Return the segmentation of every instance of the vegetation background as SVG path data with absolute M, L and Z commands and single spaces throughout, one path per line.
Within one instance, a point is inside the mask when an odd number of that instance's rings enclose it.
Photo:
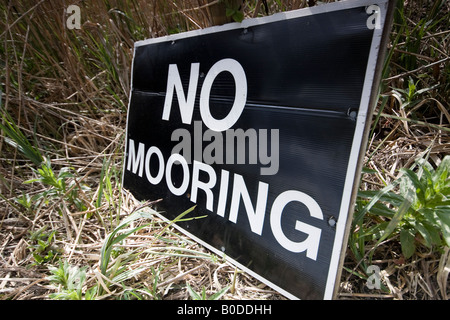
M 284 299 L 281 295 L 174 230 L 171 225 L 156 219 L 150 203 L 139 203 L 121 187 L 121 171 L 133 45 L 134 41 L 321 4 L 313 0 L 249 0 L 243 1 L 171 0 L 109 0 L 95 1 L 5 0 L 0 3 L 1 118 L 0 123 L 0 299 Z M 450 86 L 450 2 L 443 0 L 398 0 L 378 100 L 371 127 L 362 177 L 337 299 L 449 299 L 450 245 L 450 117 L 449 108 Z M 81 28 L 69 29 L 66 24 L 72 13 L 67 11 L 70 4 L 80 7 Z

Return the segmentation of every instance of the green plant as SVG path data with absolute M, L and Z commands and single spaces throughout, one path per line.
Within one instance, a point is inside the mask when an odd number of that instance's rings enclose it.
M 83 296 L 82 292 L 82 288 L 85 282 L 86 278 L 86 267 L 80 268 L 76 266 L 72 266 L 66 261 L 59 261 L 59 267 L 48 266 L 52 275 L 46 278 L 53 284 L 58 286 L 59 288 L 58 292 L 50 294 L 49 297 L 53 299 L 62 300 L 82 300 Z M 87 290 L 85 297 L 86 300 L 90 300 L 93 296 L 93 290 Z
M 388 186 L 379 191 L 360 191 L 358 204 L 356 208 L 355 225 L 359 226 L 358 236 L 353 235 L 351 246 L 353 252 L 361 258 L 365 255 L 358 248 L 364 248 L 364 242 L 368 240 L 377 240 L 375 247 L 390 236 L 399 235 L 402 251 L 405 258 L 409 258 L 414 254 L 419 243 L 428 248 L 450 246 L 450 181 L 449 177 L 450 167 L 450 156 L 446 156 L 435 170 L 430 163 L 423 159 L 418 161 L 419 167 L 417 172 L 410 169 L 401 169 L 403 176 L 395 183 Z M 375 225 L 362 227 L 363 219 L 366 214 L 378 221 Z M 398 192 L 392 191 L 398 185 Z M 359 245 L 354 244 L 359 241 Z
M 186 281 L 186 286 L 189 293 L 189 294 L 193 300 L 218 300 L 229 290 L 229 286 L 223 288 L 214 294 L 208 297 L 206 294 L 206 290 L 203 286 L 202 291 L 199 295 Z
M 403 170 L 407 178 L 403 180 L 400 186 L 402 194 L 406 194 L 407 190 L 412 188 L 415 192 L 410 206 L 401 219 L 398 225 L 400 229 L 400 239 L 404 255 L 408 258 L 415 252 L 416 246 L 416 238 L 420 235 L 419 241 L 429 248 L 433 246 L 450 246 L 450 181 L 449 177 L 450 169 L 450 156 L 446 156 L 439 166 L 436 170 L 427 162 L 423 162 L 423 175 L 417 174 L 408 168 Z M 396 227 L 394 224 L 391 228 Z
M 119 222 L 119 214 L 120 203 L 116 204 L 114 191 L 115 191 L 113 180 L 120 181 L 120 174 L 115 166 L 111 165 L 111 159 L 107 160 L 106 156 L 103 161 L 102 167 L 100 175 L 99 184 L 97 194 L 97 198 L 95 202 L 95 206 L 97 210 L 102 207 L 103 199 L 107 200 L 108 207 L 110 210 L 110 221 L 112 224 L 114 219 L 113 214 L 115 211 L 116 213 L 115 221 Z M 89 219 L 92 214 L 88 214 L 87 216 Z M 120 192 L 120 184 L 118 187 Z
M 240 6 L 241 6 L 238 2 L 234 1 L 232 1 L 230 2 L 225 0 L 226 10 L 226 16 L 228 17 L 232 17 L 232 19 L 236 22 L 242 22 L 242 21 L 244 18 L 244 14 L 241 10 Z
M 411 109 L 422 101 L 424 101 L 420 97 L 422 94 L 435 89 L 439 84 L 434 85 L 428 88 L 418 89 L 419 80 L 415 82 L 411 77 L 409 77 L 408 84 L 408 88 L 406 89 L 394 88 L 392 91 L 392 95 L 397 99 L 400 104 L 400 108 L 407 108 Z
M 54 237 L 57 231 L 48 232 L 50 233 L 45 232 L 46 228 L 44 225 L 44 227 L 34 232 L 30 232 L 30 240 L 31 244 L 29 247 L 32 251 L 35 262 L 34 264 L 40 265 L 54 260 L 56 258 L 61 254 L 61 250 L 57 248 L 54 244 Z
M 100 265 L 100 269 L 103 275 L 107 276 L 108 275 L 107 271 L 108 267 L 114 247 L 114 246 L 122 241 L 130 235 L 145 227 L 147 225 L 143 225 L 129 229 L 121 230 L 128 226 L 134 221 L 142 218 L 146 219 L 150 219 L 154 213 L 157 213 L 153 210 L 148 208 L 146 212 L 137 208 L 136 211 L 131 214 L 120 223 L 106 238 L 104 243 L 101 248 Z M 185 211 L 178 216 L 172 221 L 168 224 L 160 231 L 159 236 L 160 236 L 173 224 L 179 221 L 187 221 L 193 218 L 182 219 L 196 207 L 194 206 L 189 209 Z M 142 205 L 146 207 L 146 204 Z
M 78 191 L 87 191 L 88 187 L 76 184 L 72 167 L 62 167 L 56 175 L 49 158 L 43 156 L 37 148 L 32 144 L 15 123 L 11 117 L 3 108 L 1 112 L 2 121 L 0 123 L 0 129 L 6 134 L 5 141 L 20 152 L 27 158 L 33 162 L 38 168 L 31 168 L 38 177 L 24 182 L 26 185 L 35 182 L 39 182 L 50 188 L 41 193 L 32 197 L 28 194 L 23 193 L 22 196 L 17 197 L 16 201 L 29 211 L 31 210 L 34 202 L 37 204 L 42 200 L 48 199 L 48 197 L 57 197 L 65 199 L 76 206 L 79 211 L 86 210 L 86 207 L 83 202 L 78 196 Z
M 155 300 L 160 300 L 161 296 L 158 292 L 158 285 L 161 271 L 165 268 L 161 263 L 156 270 L 152 265 L 151 268 L 152 282 L 150 287 L 141 286 L 140 288 L 125 288 L 121 299 L 129 300 L 134 299 L 141 300 L 145 300 L 149 297 Z
M 139 226 L 130 229 L 124 230 L 123 229 L 128 226 L 134 221 L 141 218 L 145 218 L 150 219 L 153 213 L 144 211 L 136 211 L 123 220 L 106 238 L 103 244 L 101 249 L 100 262 L 100 270 L 102 274 L 106 276 L 110 275 L 107 271 L 113 252 L 114 246 L 122 241 L 130 235 L 146 226 L 144 225 Z
M 37 166 L 39 166 L 43 160 L 43 158 L 39 150 L 34 146 L 31 143 L 23 133 L 8 112 L 2 108 L 0 108 L 1 116 L 0 125 L 0 129 L 5 135 L 5 141 L 14 148 L 21 152 L 24 156 L 30 160 Z
M 43 192 L 33 197 L 33 200 L 38 201 L 44 200 L 45 201 L 49 198 L 58 198 L 63 199 L 76 206 L 77 209 L 81 211 L 86 210 L 86 206 L 84 205 L 83 201 L 78 195 L 79 191 L 86 191 L 90 188 L 86 186 L 77 184 L 73 172 L 72 174 L 73 168 L 69 167 L 62 167 L 56 175 L 52 167 L 49 159 L 44 157 L 39 169 L 32 169 L 38 177 L 24 182 L 26 184 L 38 182 L 50 187 Z
M 102 246 L 100 256 L 100 271 L 104 278 L 109 279 L 111 284 L 120 284 L 146 270 L 145 266 L 132 269 L 127 269 L 127 265 L 137 257 L 140 253 L 126 252 L 120 254 L 114 259 L 114 263 L 111 263 L 113 256 L 116 251 L 115 246 L 120 243 L 132 234 L 151 224 L 144 224 L 126 229 L 135 221 L 139 219 L 151 219 L 156 212 L 152 209 L 140 210 L 144 207 L 148 207 L 149 203 L 145 203 L 140 207 L 136 208 L 135 211 L 118 224 L 118 225 L 106 238 Z M 157 238 L 160 238 L 170 226 L 178 221 L 185 221 L 202 217 L 190 218 L 183 218 L 189 213 L 194 210 L 195 206 L 182 213 L 160 230 Z M 160 268 L 157 272 L 152 268 L 153 280 L 152 289 L 148 288 L 144 291 L 155 298 L 159 299 L 157 292 L 157 283 L 159 278 Z M 125 291 L 132 295 L 137 293 L 136 288 L 125 288 Z M 99 294 L 103 293 L 100 288 Z M 128 294 L 125 297 L 130 297 Z
M 16 197 L 15 201 L 24 207 L 27 211 L 31 211 L 33 204 L 32 198 L 28 193 L 24 193 L 23 191 L 22 196 Z

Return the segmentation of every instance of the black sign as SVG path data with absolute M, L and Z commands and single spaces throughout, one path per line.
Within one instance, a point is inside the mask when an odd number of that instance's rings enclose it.
M 163 217 L 170 221 L 187 209 L 196 206 L 190 217 L 206 217 L 177 223 L 178 228 L 217 253 L 225 256 L 237 265 L 290 298 L 313 299 L 332 298 L 347 226 L 361 149 L 369 108 L 388 0 L 341 2 L 180 34 L 137 42 L 135 47 L 126 140 L 123 187 L 131 191 L 138 200 L 163 198 L 159 208 Z

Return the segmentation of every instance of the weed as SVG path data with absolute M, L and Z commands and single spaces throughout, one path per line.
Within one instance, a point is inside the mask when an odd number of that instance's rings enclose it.
M 145 218 L 148 219 L 152 217 L 153 212 L 141 211 L 136 211 L 123 220 L 106 238 L 103 245 L 101 249 L 100 264 L 100 270 L 102 274 L 106 276 L 110 275 L 107 271 L 109 263 L 111 259 L 111 255 L 113 251 L 115 245 L 122 241 L 130 235 L 146 226 L 144 225 L 140 226 L 126 230 L 124 233 L 120 233 L 121 230 L 128 226 L 134 221 L 141 218 Z
M 49 270 L 52 275 L 47 277 L 47 278 L 52 284 L 56 285 L 60 288 L 57 293 L 53 293 L 49 295 L 50 298 L 58 300 L 82 300 L 83 296 L 82 292 L 82 288 L 85 282 L 86 278 L 86 267 L 82 268 L 79 268 L 75 266 L 70 266 L 67 261 L 59 261 L 59 267 L 49 266 Z M 93 291 L 91 288 L 86 295 L 86 300 L 90 300 L 93 296 Z
M 152 266 L 150 267 L 152 278 L 152 282 L 150 287 L 141 286 L 140 288 L 129 288 L 125 289 L 122 298 L 128 300 L 132 299 L 145 300 L 149 298 L 156 300 L 161 300 L 162 298 L 160 293 L 158 293 L 158 284 L 160 279 L 160 275 L 163 269 L 164 269 L 164 265 L 160 264 L 157 269 Z
M 377 240 L 375 247 L 384 240 L 399 234 L 402 251 L 405 258 L 410 258 L 416 251 L 417 245 L 421 244 L 430 249 L 434 247 L 440 248 L 445 245 L 450 246 L 450 156 L 446 156 L 435 170 L 424 158 L 418 162 L 419 166 L 418 172 L 408 169 L 401 169 L 403 176 L 393 184 L 389 185 L 380 191 L 360 191 L 355 219 L 355 223 L 359 225 L 358 240 L 354 238 L 351 242 L 351 247 L 356 257 L 363 258 L 364 253 L 356 248 L 363 248 L 366 240 Z M 380 222 L 369 228 L 362 226 L 362 219 L 365 214 L 371 215 L 373 219 Z M 398 184 L 398 192 L 392 191 Z M 358 241 L 359 246 L 355 245 Z
M 239 2 L 233 1 L 225 1 L 226 11 L 225 13 L 227 17 L 231 17 L 235 22 L 242 22 L 242 21 L 244 18 L 244 14 L 241 10 L 241 5 Z
M 229 290 L 229 286 L 223 288 L 209 297 L 207 296 L 205 287 L 202 288 L 202 292 L 200 294 L 198 293 L 186 282 L 186 286 L 190 296 L 193 300 L 218 300 Z
M 148 207 L 145 211 L 138 208 L 126 218 L 107 236 L 101 249 L 100 260 L 100 271 L 105 278 L 110 279 L 112 283 L 119 283 L 136 275 L 145 270 L 144 267 L 128 270 L 125 268 L 126 264 L 133 260 L 133 256 L 135 257 L 138 255 L 131 252 L 127 252 L 117 257 L 114 262 L 110 267 L 110 262 L 116 245 L 124 240 L 129 236 L 147 226 L 151 224 L 145 224 L 125 229 L 127 227 L 135 221 L 139 219 L 151 219 L 156 212 Z M 190 219 L 183 218 L 196 207 L 192 207 L 182 213 L 176 218 L 165 226 L 159 233 L 158 239 L 165 231 L 165 230 L 178 221 L 185 221 Z M 153 296 L 157 296 L 155 284 L 151 292 Z M 159 275 L 153 271 L 156 278 Z M 154 283 L 158 282 L 156 279 Z M 143 206 L 147 206 L 145 203 Z
M 33 205 L 32 197 L 29 195 L 31 194 L 25 193 L 23 191 L 22 196 L 19 196 L 15 199 L 17 203 L 18 203 L 23 207 L 27 210 L 25 211 L 31 212 Z
M 0 110 L 1 114 L 0 129 L 6 135 L 5 140 L 7 143 L 19 151 L 27 158 L 33 162 L 38 167 L 44 159 L 38 149 L 30 142 L 19 127 L 12 118 L 7 111 L 2 108 Z
M 74 168 L 68 167 L 62 167 L 56 175 L 48 158 L 44 158 L 40 168 L 33 170 L 38 177 L 24 182 L 26 185 L 35 182 L 39 182 L 48 187 L 45 191 L 34 196 L 33 199 L 38 205 L 40 201 L 44 201 L 48 202 L 48 199 L 52 199 L 56 200 L 58 199 L 66 201 L 70 204 L 75 206 L 77 210 L 82 211 L 86 210 L 87 208 L 83 201 L 79 196 L 80 191 L 84 192 L 89 190 L 89 187 L 82 185 L 76 183 L 74 174 L 72 172 Z
M 120 203 L 116 204 L 115 197 L 115 192 L 113 183 L 113 179 L 119 180 L 119 174 L 115 168 L 116 167 L 111 165 L 111 159 L 107 159 L 106 156 L 103 161 L 102 167 L 100 175 L 99 184 L 97 191 L 97 198 L 95 202 L 95 207 L 97 211 L 102 207 L 103 199 L 107 201 L 109 212 L 110 223 L 113 224 L 114 220 L 118 223 L 119 221 L 119 215 L 113 216 L 114 212 L 119 213 Z M 87 217 L 90 218 L 92 214 L 88 214 Z M 119 186 L 119 192 L 121 189 L 120 184 Z
M 50 232 L 45 232 L 46 228 L 44 225 L 44 227 L 34 232 L 30 232 L 30 242 L 32 243 L 29 247 L 35 261 L 34 265 L 40 265 L 49 262 L 51 262 L 60 256 L 61 250 L 54 245 L 54 238 L 56 231 L 54 230 Z
M 421 95 L 429 91 L 433 90 L 439 86 L 439 84 L 426 88 L 418 89 L 419 80 L 415 82 L 411 77 L 409 77 L 408 84 L 408 88 L 404 89 L 394 88 L 392 91 L 392 95 L 398 100 L 400 104 L 400 108 L 404 109 L 408 108 L 411 109 L 418 104 L 422 102 Z

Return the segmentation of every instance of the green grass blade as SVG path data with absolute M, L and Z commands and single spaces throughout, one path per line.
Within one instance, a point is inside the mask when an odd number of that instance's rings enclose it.
M 382 242 L 389 237 L 392 233 L 397 227 L 401 221 L 403 217 L 408 211 L 411 207 L 412 203 L 412 198 L 414 193 L 414 189 L 410 189 L 407 196 L 404 201 L 400 206 L 395 214 L 392 219 L 387 226 L 382 235 L 373 248 L 374 249 Z M 374 252 L 374 250 L 371 251 L 370 258 L 370 260 Z
M 43 157 L 36 147 L 34 147 L 25 136 L 8 113 L 5 110 L 1 110 L 1 119 L 3 120 L 3 124 L 0 120 L 0 129 L 10 138 L 4 140 L 19 151 L 36 165 L 39 166 L 43 160 Z
M 192 207 L 188 209 L 182 213 L 178 216 L 162 229 L 157 237 L 157 238 L 161 237 L 164 232 L 175 223 L 181 221 L 187 221 L 196 218 L 184 219 L 182 218 L 192 211 L 196 208 L 196 205 Z

